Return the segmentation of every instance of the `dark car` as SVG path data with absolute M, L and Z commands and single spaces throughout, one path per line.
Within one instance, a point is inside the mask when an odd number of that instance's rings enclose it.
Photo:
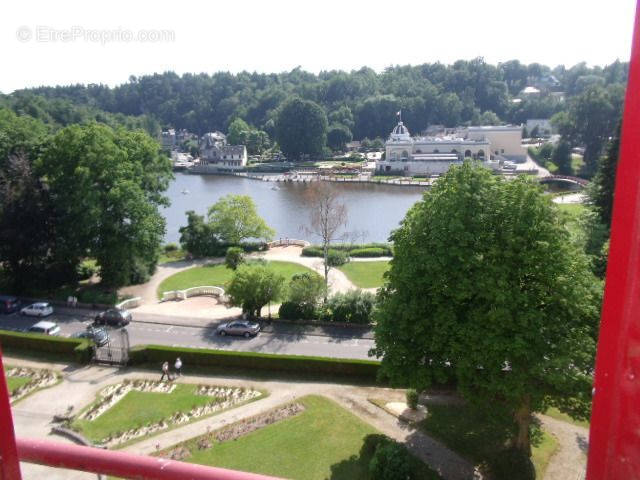
M 260 326 L 258 323 L 242 320 L 225 323 L 218 326 L 216 330 L 217 333 L 222 336 L 229 335 L 241 335 L 247 338 L 253 335 L 257 335 L 260 330 Z
M 90 339 L 98 346 L 102 346 L 107 344 L 110 340 L 108 332 L 105 328 L 95 327 L 90 326 L 85 330 L 75 333 L 71 336 L 74 338 L 86 338 Z
M 94 321 L 94 325 L 102 325 L 117 326 L 121 327 L 129 324 L 132 318 L 131 312 L 127 310 L 121 310 L 113 308 L 100 313 L 95 317 Z
M 0 313 L 4 314 L 8 314 L 16 312 L 20 309 L 20 302 L 17 297 L 11 296 L 0 295 Z

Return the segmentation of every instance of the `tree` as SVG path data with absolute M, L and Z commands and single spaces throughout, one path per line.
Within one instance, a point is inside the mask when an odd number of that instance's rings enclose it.
M 212 227 L 209 223 L 205 222 L 204 216 L 196 214 L 194 210 L 186 211 L 187 219 L 187 225 L 179 229 L 180 235 L 180 240 L 181 248 L 196 257 L 201 257 L 214 256 L 218 253 L 220 244 Z
M 607 155 L 600 160 L 597 173 L 594 178 L 588 191 L 589 195 L 589 200 L 594 207 L 602 224 L 609 228 L 611 224 L 613 204 L 616 174 L 619 155 L 620 135 L 620 125 L 618 125 L 616 134 L 610 142 L 607 151 Z
M 309 187 L 307 195 L 307 202 L 310 208 L 310 225 L 306 227 L 306 231 L 320 238 L 323 251 L 325 284 L 328 289 L 329 255 L 329 248 L 332 243 L 344 237 L 344 233 L 340 231 L 347 226 L 347 210 L 346 206 L 342 201 L 337 191 L 331 184 L 324 182 L 316 182 Z
M 232 305 L 242 307 L 243 311 L 251 317 L 260 317 L 262 308 L 269 303 L 280 299 L 282 294 L 285 278 L 281 275 L 273 271 L 268 265 L 254 264 L 245 264 L 238 267 L 232 279 L 227 286 L 226 292 Z
M 114 130 L 109 127 L 93 123 L 88 125 L 67 127 L 54 136 L 35 165 L 36 174 L 45 178 L 49 193 L 58 213 L 56 224 L 58 240 L 56 247 L 58 255 L 71 259 L 77 263 L 82 256 L 96 257 L 102 282 L 110 286 L 121 286 L 145 277 L 154 270 L 165 231 L 165 221 L 159 211 L 159 206 L 168 206 L 168 199 L 163 195 L 172 176 L 170 160 L 160 153 L 157 142 L 141 131 Z
M 352 140 L 352 135 L 350 131 L 345 125 L 334 124 L 330 126 L 327 137 L 327 141 L 329 146 L 334 150 L 339 150 L 341 151 L 345 149 L 346 144 Z
M 247 145 L 248 136 L 251 130 L 249 126 L 245 121 L 240 118 L 236 118 L 230 123 L 227 135 L 227 140 L 229 144 L 234 145 Z
M 238 247 L 228 247 L 225 258 L 225 263 L 226 267 L 232 270 L 236 270 L 244 261 L 244 252 L 242 248 Z
M 288 159 L 300 159 L 302 155 L 320 156 L 326 143 L 327 131 L 327 119 L 324 110 L 316 103 L 298 98 L 292 98 L 282 105 L 277 116 L 276 127 L 276 138 L 280 147 Z
M 292 276 L 287 289 L 287 301 L 300 305 L 308 305 L 316 307 L 321 299 L 326 295 L 326 287 L 325 283 L 321 277 L 314 273 L 300 273 Z
M 540 136 L 539 127 L 538 125 L 535 125 L 531 131 L 530 134 L 532 139 L 533 138 L 537 138 Z
M 552 405 L 579 418 L 586 418 L 589 412 L 600 293 L 585 256 L 571 243 L 554 206 L 536 185 L 522 177 L 508 182 L 478 166 L 466 164 L 449 170 L 423 198 L 410 209 L 400 227 L 392 235 L 394 254 L 386 284 L 379 293 L 374 355 L 382 358 L 381 373 L 397 383 L 421 390 L 434 383 L 454 381 L 463 397 L 487 409 L 497 409 L 514 419 L 513 448 L 530 457 L 531 415 Z
M 208 215 L 209 222 L 214 233 L 218 236 L 220 240 L 227 243 L 236 245 L 249 238 L 261 239 L 267 241 L 274 237 L 275 233 L 258 214 L 253 200 L 248 195 L 232 195 L 230 194 L 222 198 L 209 208 Z
M 565 141 L 561 139 L 555 147 L 551 156 L 551 162 L 558 167 L 557 173 L 564 175 L 573 175 L 573 171 L 571 154 L 571 150 L 569 144 Z

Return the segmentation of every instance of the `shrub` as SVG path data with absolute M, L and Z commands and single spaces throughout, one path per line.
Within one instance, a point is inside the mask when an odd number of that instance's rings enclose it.
M 534 480 L 536 476 L 535 468 L 530 458 L 517 449 L 511 448 L 500 452 L 492 457 L 489 461 L 489 470 L 492 478 L 501 479 L 526 480 Z
M 244 352 L 149 345 L 133 347 L 130 353 L 130 361 L 132 365 L 143 364 L 151 364 L 158 365 L 170 358 L 180 357 L 185 365 L 205 367 L 239 368 L 253 370 L 282 371 L 310 374 L 325 374 L 357 377 L 369 380 L 376 380 L 379 367 L 379 362 L 368 360 L 344 359 L 321 357 L 271 354 L 251 352 Z
M 227 250 L 225 260 L 225 264 L 228 268 L 232 270 L 236 270 L 238 266 L 244 262 L 244 250 L 239 247 L 229 247 Z
M 37 352 L 44 352 L 72 361 L 76 361 L 86 363 L 91 359 L 91 345 L 88 340 L 56 337 L 38 334 L 3 331 L 0 331 L 0 342 L 4 348 L 13 349 L 32 353 Z
M 350 244 L 332 244 L 330 250 L 348 253 L 349 256 L 393 256 L 392 245 L 384 243 L 370 243 L 368 244 L 362 244 L 358 245 Z M 311 257 L 323 257 L 323 251 L 321 246 L 317 245 L 311 245 L 313 246 L 305 247 L 302 251 L 302 256 Z M 369 249 L 381 249 L 383 253 L 380 255 L 366 255 L 354 254 L 353 251 L 367 250 Z
M 79 280 L 85 280 L 90 278 L 98 272 L 98 268 L 94 260 L 85 260 L 79 264 L 77 268 L 77 273 Z
M 345 293 L 338 293 L 328 299 L 323 315 L 323 319 L 334 322 L 364 324 L 370 324 L 375 303 L 375 297 L 372 293 L 359 290 L 352 290 Z
M 394 441 L 390 440 L 387 442 L 381 442 L 377 447 L 369 465 L 369 470 L 372 480 L 406 480 L 414 478 L 410 465 L 410 459 L 409 454 L 405 446 Z
M 337 267 L 343 265 L 348 262 L 349 258 L 348 259 L 348 254 L 342 251 L 334 250 L 329 250 L 328 253 L 327 262 L 330 267 Z
M 279 318 L 287 320 L 308 320 L 316 318 L 316 309 L 314 305 L 310 304 L 301 304 L 289 301 L 287 301 L 282 303 L 279 309 Z
M 286 299 L 290 302 L 301 305 L 308 305 L 314 308 L 325 295 L 326 291 L 326 287 L 324 279 L 315 273 L 304 273 L 293 274 L 288 286 Z
M 414 410 L 417 408 L 418 404 L 418 392 L 414 389 L 408 389 L 406 392 L 406 401 L 407 405 L 410 409 Z
M 321 247 L 314 246 L 310 246 L 308 247 L 304 247 L 302 251 L 301 255 L 307 257 L 323 257 L 323 252 Z
M 164 252 L 167 253 L 175 252 L 179 250 L 179 246 L 175 243 L 168 243 L 162 248 L 164 248 Z
M 387 253 L 384 249 L 380 248 L 362 248 L 358 249 L 354 249 L 349 252 L 349 256 L 354 257 L 382 257 L 387 255 Z

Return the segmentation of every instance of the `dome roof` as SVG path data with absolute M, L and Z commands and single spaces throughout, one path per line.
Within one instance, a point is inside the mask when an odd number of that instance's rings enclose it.
M 393 130 L 392 133 L 394 135 L 410 135 L 409 130 L 402 124 L 404 123 L 400 121 Z

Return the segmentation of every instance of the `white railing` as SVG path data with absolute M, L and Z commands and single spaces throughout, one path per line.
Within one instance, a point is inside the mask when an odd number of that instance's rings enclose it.
M 135 297 L 123 301 L 115 305 L 115 308 L 120 309 L 127 309 L 139 307 L 142 302 L 142 301 L 141 297 Z
M 191 297 L 205 295 L 210 295 L 219 298 L 224 298 L 225 293 L 223 288 L 215 286 L 197 286 L 182 290 L 169 291 L 163 292 L 161 301 L 178 300 L 184 300 Z
M 306 247 L 311 245 L 309 241 L 304 240 L 294 239 L 281 239 L 267 243 L 267 246 L 270 248 L 280 246 L 297 246 Z

